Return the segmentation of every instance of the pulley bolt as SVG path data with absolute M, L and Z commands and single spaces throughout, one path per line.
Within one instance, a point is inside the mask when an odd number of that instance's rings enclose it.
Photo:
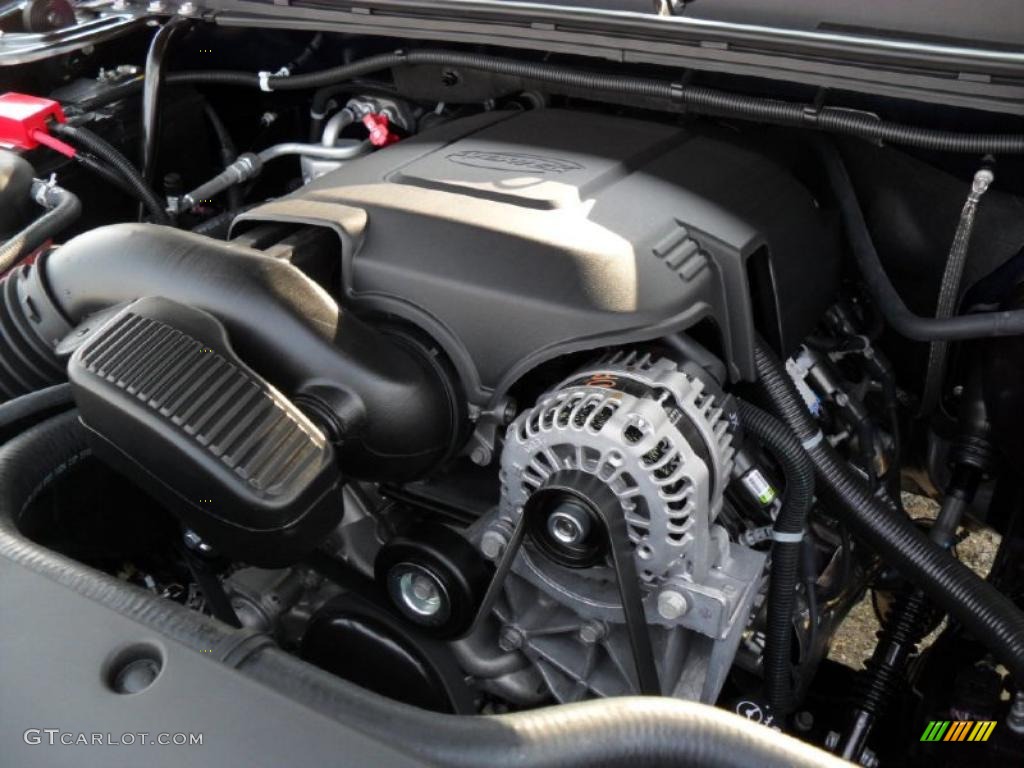
M 547 522 L 547 528 L 549 533 L 556 542 L 569 546 L 575 546 L 583 543 L 590 533 L 591 523 L 589 515 L 586 510 L 578 504 L 571 502 L 566 502 L 559 505 L 549 516 Z
M 683 616 L 687 611 L 689 607 L 686 597 L 680 592 L 673 590 L 665 590 L 658 594 L 657 605 L 659 615 L 666 620 L 675 620 Z
M 424 569 L 410 563 L 402 571 L 398 578 L 399 595 L 404 606 L 415 615 L 423 617 L 432 617 L 439 613 L 444 606 L 444 593 L 443 589 L 434 576 Z

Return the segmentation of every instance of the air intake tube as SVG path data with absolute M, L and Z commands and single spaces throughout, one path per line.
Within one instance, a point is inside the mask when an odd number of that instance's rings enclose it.
M 158 296 L 208 313 L 222 323 L 239 358 L 308 414 L 333 442 L 345 475 L 354 478 L 402 480 L 425 474 L 447 454 L 458 432 L 458 403 L 445 370 L 428 350 L 406 336 L 382 332 L 345 313 L 324 290 L 291 264 L 247 248 L 164 227 L 142 224 L 120 224 L 86 232 L 32 265 L 21 268 L 0 283 L 0 325 L 5 329 L 0 344 L 0 401 L 62 379 L 52 349 L 62 336 L 97 313 L 147 296 Z

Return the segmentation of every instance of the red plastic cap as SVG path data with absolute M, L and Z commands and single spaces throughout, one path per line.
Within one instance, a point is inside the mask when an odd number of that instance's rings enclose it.
M 61 143 L 49 136 L 48 123 L 50 119 L 63 123 L 66 119 L 60 104 L 56 101 L 13 92 L 0 94 L 0 143 L 20 149 L 33 149 L 42 144 L 55 148 L 54 143 Z
M 390 122 L 388 117 L 383 114 L 374 113 L 366 115 L 362 118 L 362 122 L 369 132 L 369 140 L 372 145 L 376 147 L 384 147 L 397 142 L 400 140 L 400 136 L 390 130 Z

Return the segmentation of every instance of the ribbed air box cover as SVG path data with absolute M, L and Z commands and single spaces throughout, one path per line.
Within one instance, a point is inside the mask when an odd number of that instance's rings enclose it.
M 146 297 L 120 311 L 75 352 L 68 367 L 82 421 L 89 430 L 97 453 L 168 505 L 184 522 L 220 551 L 253 564 L 268 566 L 288 564 L 309 550 L 338 522 L 341 512 L 333 450 L 323 433 L 299 410 L 237 358 L 220 323 L 207 313 L 163 299 Z

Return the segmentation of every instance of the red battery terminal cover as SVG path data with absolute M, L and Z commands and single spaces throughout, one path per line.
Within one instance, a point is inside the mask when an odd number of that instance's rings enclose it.
M 51 120 L 62 123 L 67 121 L 60 103 L 56 101 L 14 92 L 0 94 L 0 144 L 19 149 L 28 150 L 43 145 L 69 157 L 75 157 L 76 149 L 49 134 L 49 124 Z

